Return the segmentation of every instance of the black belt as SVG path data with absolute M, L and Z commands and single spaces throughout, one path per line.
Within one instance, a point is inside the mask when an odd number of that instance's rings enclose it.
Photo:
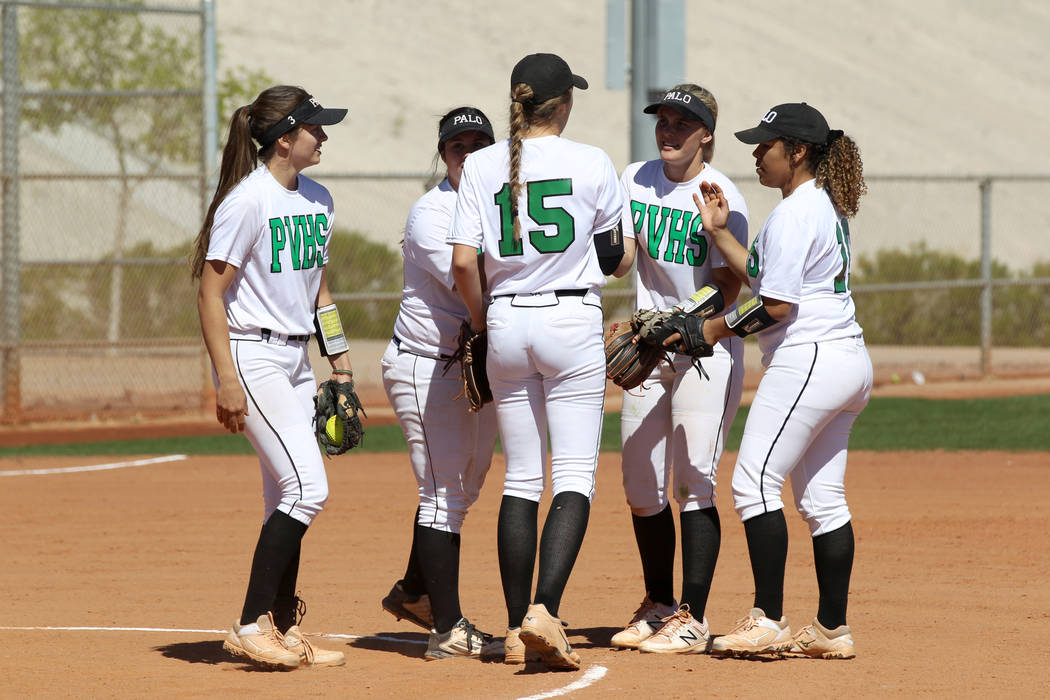
M 564 297 L 568 296 L 581 297 L 585 296 L 589 290 L 585 289 L 563 289 L 553 291 L 556 297 Z M 495 295 L 494 298 L 509 297 L 517 296 L 517 294 L 505 294 L 501 295 Z
M 308 335 L 286 335 L 287 341 L 291 341 L 308 342 L 312 336 Z M 273 334 L 273 331 L 264 327 L 261 331 L 261 335 L 264 340 L 268 341 Z M 283 335 L 282 333 L 277 335 Z

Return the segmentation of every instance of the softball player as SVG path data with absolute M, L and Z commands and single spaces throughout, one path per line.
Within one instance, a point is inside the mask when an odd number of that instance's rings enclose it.
M 468 154 L 494 143 L 492 124 L 480 110 L 462 106 L 447 113 L 439 121 L 437 151 L 447 168 L 447 177 L 416 201 L 408 218 L 403 242 L 404 290 L 392 340 L 382 359 L 384 386 L 405 435 L 418 488 L 419 506 L 415 514 L 412 545 L 405 575 L 382 602 L 383 607 L 400 619 L 406 618 L 431 630 L 426 660 L 456 656 L 478 656 L 487 639 L 461 613 L 458 589 L 460 530 L 468 508 L 476 500 L 490 464 L 496 437 L 495 409 L 489 404 L 476 413 L 469 412 L 465 401 L 455 401 L 464 388 L 458 371 L 446 372 L 449 356 L 455 351 L 460 327 L 470 314 L 454 287 L 452 276 L 452 249 L 446 242 L 463 166 Z
M 852 633 L 845 620 L 855 541 L 844 491 L 848 439 L 853 422 L 870 399 L 872 368 L 850 294 L 850 256 L 848 219 L 855 215 L 865 189 L 861 160 L 855 142 L 840 131 L 831 131 L 821 113 L 805 103 L 772 107 L 756 127 L 735 134 L 743 142 L 753 144 L 760 183 L 781 190 L 783 196 L 748 251 L 725 228 L 729 205 L 723 189 L 716 183 L 701 184 L 703 199 L 695 198 L 706 229 L 730 266 L 755 294 L 723 318 L 705 321 L 702 331 L 708 340 L 757 332 L 765 370 L 750 410 L 733 478 L 734 505 L 743 520 L 755 582 L 754 607 L 731 632 L 712 641 L 713 653 L 748 654 L 793 650 L 812 657 L 851 658 L 855 655 Z M 811 530 L 820 601 L 816 619 L 793 636 L 783 611 L 783 586 L 788 539 L 780 491 L 790 473 L 795 503 Z
M 690 357 L 675 355 L 672 367 L 662 363 L 637 392 L 624 392 L 621 419 L 623 481 L 641 559 L 646 596 L 626 628 L 612 637 L 612 646 L 661 653 L 703 653 L 710 636 L 704 613 L 720 545 L 720 522 L 714 500 L 716 472 L 726 438 L 741 400 L 743 343 L 734 336 L 715 344 L 715 356 L 702 361 L 709 380 L 693 369 Z M 742 284 L 703 232 L 691 198 L 702 180 L 720 184 L 731 207 L 727 226 L 734 240 L 745 246 L 748 239 L 748 212 L 743 198 L 729 178 L 711 166 L 718 106 L 711 92 L 691 83 L 670 88 L 661 100 L 643 110 L 657 116 L 655 133 L 660 159 L 628 165 L 621 179 L 631 205 L 624 213 L 623 228 L 635 231 L 638 246 L 637 309 L 665 309 L 681 304 L 698 290 L 709 313 L 721 314 L 733 305 Z M 675 527 L 669 499 L 677 499 L 682 531 L 683 579 L 681 605 L 676 605 L 673 589 Z
M 308 356 L 308 341 L 315 328 L 315 309 L 332 304 L 325 277 L 329 241 L 333 228 L 333 202 L 326 188 L 299 173 L 320 161 L 321 147 L 328 138 L 322 126 L 341 122 L 347 109 L 326 109 L 300 87 L 276 86 L 263 91 L 252 104 L 237 109 L 231 120 L 217 189 L 195 244 L 192 271 L 199 280 L 198 307 L 204 340 L 213 365 L 217 420 L 233 433 L 244 431 L 259 456 L 263 480 L 264 523 L 257 543 L 242 614 L 223 644 L 226 650 L 266 668 L 294 668 L 300 665 L 338 665 L 344 663 L 344 653 L 315 648 L 302 637 L 295 617 L 302 612 L 296 591 L 302 536 L 326 503 L 328 492 L 325 470 L 312 427 L 313 399 L 317 387 Z M 328 354 L 336 381 L 350 381 L 353 374 L 344 342 L 341 352 Z
M 539 652 L 550 668 L 578 669 L 580 660 L 569 644 L 558 616 L 562 593 L 582 543 L 593 495 L 605 390 L 605 366 L 600 289 L 608 273 L 627 273 L 619 227 L 624 197 L 610 159 L 602 150 L 561 138 L 573 105 L 573 88 L 586 89 L 587 81 L 573 74 L 564 60 L 552 54 L 532 54 L 519 61 L 511 75 L 510 139 L 472 154 L 465 164 L 449 241 L 453 246 L 453 276 L 470 312 L 473 329 L 488 332 L 488 376 L 495 402 L 507 467 L 498 525 L 498 551 L 509 625 L 505 642 L 506 662 L 522 663 L 525 645 Z M 548 429 L 550 434 L 553 499 L 539 545 L 539 573 L 534 599 L 531 595 L 539 501 L 544 490 Z M 480 247 L 492 300 L 486 311 L 483 305 L 478 260 Z

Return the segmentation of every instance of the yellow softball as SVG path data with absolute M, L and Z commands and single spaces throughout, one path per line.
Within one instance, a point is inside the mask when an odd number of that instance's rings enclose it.
M 342 444 L 344 431 L 342 422 L 336 415 L 332 415 L 327 421 L 325 430 L 327 438 L 331 444 L 338 445 Z

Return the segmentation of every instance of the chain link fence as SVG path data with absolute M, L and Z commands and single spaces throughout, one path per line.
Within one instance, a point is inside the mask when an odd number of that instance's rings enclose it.
M 214 186 L 207 153 L 217 130 L 208 95 L 215 95 L 214 25 L 209 16 L 211 2 L 169 0 L 164 3 L 0 2 L 3 18 L 3 230 L 2 423 L 134 417 L 149 420 L 209 413 L 213 405 L 211 368 L 201 340 L 187 256 Z M 929 376 L 1050 373 L 1046 354 L 1050 321 L 1050 178 L 1003 175 L 941 176 L 869 176 L 869 192 L 853 225 L 853 288 L 862 327 L 886 373 L 915 367 Z M 314 175 L 332 191 L 338 209 L 327 274 L 351 342 L 351 354 L 366 405 L 384 404 L 378 365 L 398 308 L 402 278 L 399 240 L 410 205 L 434 182 L 435 173 L 318 173 Z M 735 177 L 750 207 L 752 238 L 780 195 L 763 187 L 748 173 Z M 616 280 L 605 292 L 607 319 L 627 317 L 633 305 L 631 280 Z M 242 79 L 217 81 L 251 97 L 265 80 L 241 74 Z

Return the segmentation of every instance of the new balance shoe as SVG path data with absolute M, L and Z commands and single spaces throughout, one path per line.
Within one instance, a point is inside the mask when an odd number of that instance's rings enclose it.
M 282 635 L 282 642 L 284 647 L 298 655 L 300 666 L 322 667 L 327 666 L 339 666 L 345 664 L 345 656 L 342 651 L 325 649 L 315 646 L 304 637 L 299 627 L 295 625 Z
M 652 601 L 647 594 L 625 629 L 613 635 L 611 645 L 618 648 L 638 648 L 641 643 L 650 637 L 663 626 L 664 619 L 676 614 L 676 607 Z
M 392 588 L 389 593 L 381 602 L 383 609 L 395 616 L 396 620 L 406 619 L 429 631 L 433 628 L 434 621 L 428 594 L 414 595 L 407 593 L 402 586 L 402 582 L 398 581 Z
M 732 655 L 779 654 L 790 650 L 794 643 L 789 625 L 785 616 L 779 622 L 766 617 L 764 611 L 754 607 L 746 617 L 741 619 L 730 633 L 714 638 L 711 645 L 711 652 L 717 654 Z
M 461 618 L 447 633 L 438 633 L 432 630 L 429 638 L 428 647 L 423 657 L 428 661 L 456 657 L 479 657 L 483 648 L 492 642 L 492 637 L 479 631 L 465 618 Z
M 564 632 L 562 621 L 549 613 L 544 604 L 533 604 L 528 607 L 518 636 L 527 648 L 539 652 L 541 659 L 548 668 L 559 670 L 575 670 L 580 667 L 581 659 L 572 649 Z
M 814 658 L 835 659 L 851 659 L 856 657 L 854 640 L 849 626 L 842 625 L 832 630 L 827 629 L 814 619 L 813 623 L 802 628 L 794 637 L 791 652 Z
M 662 620 L 663 625 L 656 633 L 640 643 L 638 648 L 642 652 L 653 653 L 684 654 L 703 653 L 707 651 L 710 638 L 709 629 L 706 618 L 698 621 L 690 614 L 688 604 L 683 604 L 676 612 Z
M 284 646 L 282 634 L 274 626 L 272 614 L 268 612 L 258 618 L 256 622 L 244 626 L 234 621 L 231 631 L 223 642 L 223 649 L 236 656 L 244 658 L 258 667 L 273 670 L 290 670 L 300 667 L 300 655 Z

